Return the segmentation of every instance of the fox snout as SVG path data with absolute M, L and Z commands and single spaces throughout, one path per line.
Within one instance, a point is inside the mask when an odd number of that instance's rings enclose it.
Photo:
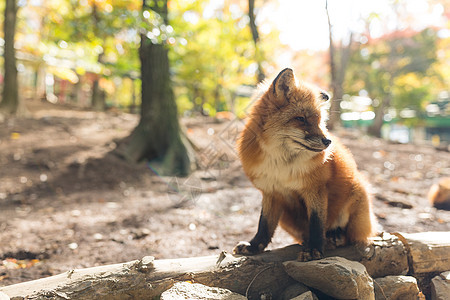
M 332 141 L 323 135 L 315 135 L 312 134 L 305 136 L 305 141 L 307 141 L 310 145 L 314 147 L 314 148 L 325 149 L 332 143 Z
M 324 137 L 323 139 L 322 137 L 322 142 L 327 148 L 331 143 L 332 141 L 331 140 Z
M 333 142 L 331 140 L 325 137 L 318 137 L 315 139 L 313 139 L 312 143 L 317 145 L 317 146 L 322 148 L 325 149 Z
M 304 143 L 298 142 L 297 143 L 301 145 L 308 150 L 315 152 L 320 152 L 324 150 L 330 145 L 332 141 L 329 139 L 323 136 L 313 135 L 309 135 L 304 138 Z

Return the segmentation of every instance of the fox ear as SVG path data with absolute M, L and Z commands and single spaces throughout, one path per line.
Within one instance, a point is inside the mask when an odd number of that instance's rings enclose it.
M 321 91 L 320 94 L 322 100 L 327 101 L 331 98 L 330 97 L 328 93 L 324 91 Z
M 280 72 L 274 80 L 271 87 L 273 93 L 277 100 L 282 103 L 290 101 L 291 94 L 296 86 L 295 77 L 292 69 L 286 68 Z

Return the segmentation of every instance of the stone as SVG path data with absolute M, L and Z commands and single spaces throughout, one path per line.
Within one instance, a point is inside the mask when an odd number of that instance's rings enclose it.
M 318 300 L 318 299 L 311 291 L 307 291 L 309 292 L 306 292 L 296 297 L 291 299 L 292 300 Z
M 431 280 L 431 300 L 445 300 L 449 299 L 450 291 L 450 271 L 446 271 L 435 277 Z
M 230 291 L 226 289 L 214 287 L 210 287 L 200 284 L 196 283 L 184 282 L 177 282 L 169 289 L 162 293 L 160 299 L 163 300 L 184 299 L 200 300 L 213 300 L 217 299 L 228 300 L 245 300 L 248 299 L 244 296 Z
M 341 257 L 331 257 L 323 259 L 306 262 L 290 261 L 283 263 L 286 271 L 293 279 L 337 299 L 359 299 L 370 300 L 375 299 L 372 279 L 368 274 L 364 265 L 357 262 L 351 261 Z
M 375 295 L 375 300 L 418 300 L 419 290 L 417 283 L 417 280 L 411 276 L 388 276 L 384 277 L 375 279 L 374 287 Z
M 301 283 L 298 282 L 286 288 L 280 296 L 279 298 L 282 300 L 289 300 L 301 295 L 309 291 L 310 291 L 308 287 Z
M 0 300 L 9 300 L 10 298 L 8 295 L 2 292 L 0 292 Z

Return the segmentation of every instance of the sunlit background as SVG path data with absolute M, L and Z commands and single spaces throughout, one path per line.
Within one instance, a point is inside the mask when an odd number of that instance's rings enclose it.
M 335 63 L 342 78 L 343 93 L 334 98 L 344 99 L 339 106 L 342 110 L 341 120 L 348 126 L 370 126 L 379 114 L 389 127 L 382 133 L 388 138 L 393 127 L 397 132 L 392 136 L 404 142 L 413 139 L 412 126 L 421 126 L 421 133 L 416 132 L 415 138 L 430 139 L 438 134 L 440 141 L 450 139 L 445 132 L 450 124 L 448 120 L 448 105 L 450 78 L 450 17 L 448 0 L 381 0 L 309 1 L 303 0 L 255 1 L 255 13 L 259 39 L 255 47 L 250 30 L 247 1 L 218 0 L 186 1 L 169 1 L 169 26 L 161 26 L 155 13 L 142 9 L 142 1 L 104 0 L 61 1 L 20 0 L 16 33 L 17 65 L 21 84 L 20 97 L 25 100 L 44 99 L 54 103 L 69 103 L 83 107 L 91 107 L 93 90 L 98 86 L 108 107 L 137 111 L 140 101 L 140 74 L 138 54 L 140 35 L 144 33 L 155 42 L 164 40 L 170 49 L 171 69 L 180 114 L 188 115 L 198 112 L 214 116 L 219 111 L 229 111 L 243 118 L 257 81 L 259 68 L 269 79 L 285 66 L 293 67 L 300 78 L 317 84 L 333 93 L 333 79 L 330 75 L 330 28 L 335 50 Z M 347 48 L 348 64 L 340 67 Z M 385 89 L 389 80 L 389 91 L 375 88 L 383 85 Z M 419 122 L 426 118 L 436 118 L 432 121 Z M 5 42 L 0 37 L 0 46 Z M 396 57 L 389 57 L 394 51 Z
M 391 32 L 408 29 L 419 31 L 429 27 L 445 28 L 447 18 L 444 12 L 444 4 L 437 1 L 416 0 L 403 2 L 386 0 L 376 1 L 364 0 L 360 1 L 352 0 L 329 1 L 328 6 L 333 27 L 333 34 L 339 39 L 347 39 L 350 32 L 361 35 L 360 40 L 363 44 L 365 40 L 362 36 L 369 34 L 373 38 L 380 38 Z M 326 50 L 329 46 L 327 17 L 325 7 L 325 1 L 303 1 L 286 0 L 278 2 L 273 12 L 264 9 L 264 17 L 273 21 L 275 26 L 280 30 L 280 43 L 289 45 L 294 51 L 303 49 L 318 50 Z M 441 34 L 449 35 L 443 31 Z

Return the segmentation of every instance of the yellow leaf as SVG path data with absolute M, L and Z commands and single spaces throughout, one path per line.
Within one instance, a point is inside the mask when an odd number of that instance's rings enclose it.
M 16 140 L 20 138 L 20 133 L 16 132 L 12 132 L 10 138 L 14 140 Z

